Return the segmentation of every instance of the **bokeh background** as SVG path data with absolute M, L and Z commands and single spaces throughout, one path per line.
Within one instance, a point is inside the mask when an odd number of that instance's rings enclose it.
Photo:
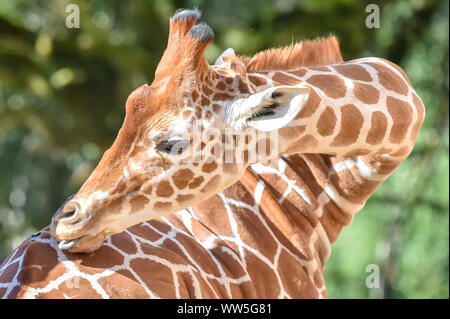
M 215 40 L 205 53 L 211 64 L 225 48 L 233 47 L 238 54 L 251 55 L 260 50 L 333 33 L 340 39 L 344 60 L 367 56 L 383 57 L 400 65 L 406 71 L 426 107 L 426 119 L 413 153 L 374 195 L 335 244 L 326 268 L 327 287 L 331 298 L 449 298 L 449 292 L 449 90 L 449 52 L 448 48 L 449 4 L 448 0 L 375 1 L 380 8 L 380 29 L 365 28 L 366 6 L 373 1 L 348 0 L 328 1 L 311 0 L 189 1 L 158 0 L 152 1 L 76 1 L 0 0 L 0 261 L 32 233 L 49 224 L 50 218 L 66 197 L 76 191 L 95 166 L 104 151 L 113 141 L 124 117 L 124 105 L 129 92 L 144 83 L 151 83 L 156 66 L 166 45 L 169 19 L 176 9 L 197 6 L 203 11 L 203 18 L 215 31 Z M 80 29 L 65 28 L 66 6 L 72 2 L 80 7 Z M 365 284 L 369 263 L 380 266 L 381 286 L 377 289 L 368 289 Z

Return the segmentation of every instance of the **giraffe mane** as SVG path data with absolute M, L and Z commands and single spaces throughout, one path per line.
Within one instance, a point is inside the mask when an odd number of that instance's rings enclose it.
M 289 70 L 301 67 L 306 67 L 323 66 L 333 64 L 342 63 L 343 59 L 340 50 L 339 42 L 335 36 L 324 37 L 303 41 L 279 48 L 273 48 L 262 51 L 251 57 L 240 56 L 247 68 L 248 72 L 270 70 Z

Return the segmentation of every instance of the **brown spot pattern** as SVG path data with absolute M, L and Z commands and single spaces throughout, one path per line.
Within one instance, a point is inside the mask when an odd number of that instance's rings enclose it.
M 203 85 L 202 88 L 202 92 L 207 96 L 211 95 L 214 91 L 207 86 L 208 85 Z
M 195 180 L 191 180 L 193 181 L 188 184 L 189 189 L 194 189 L 198 187 L 204 180 L 204 177 L 200 176 L 197 177 L 193 179 Z
M 412 119 L 412 112 L 411 108 L 409 104 L 393 97 L 388 96 L 386 100 L 387 107 L 393 121 L 393 124 L 389 138 L 392 143 L 401 143 L 405 138 Z
M 216 84 L 216 89 L 220 90 L 222 91 L 226 89 L 226 86 L 224 82 L 220 81 Z
M 111 240 L 112 244 L 124 252 L 128 254 L 133 254 L 137 252 L 137 250 L 136 246 L 132 240 L 130 235 L 126 232 L 121 233 L 111 237 Z
M 239 78 L 238 83 L 238 87 L 240 92 L 243 93 L 249 93 L 248 85 L 247 84 L 243 82 L 241 78 Z
M 354 93 L 357 98 L 362 102 L 366 104 L 376 104 L 379 100 L 379 92 L 374 86 L 370 85 L 363 84 L 355 82 L 354 85 Z
M 173 283 L 172 274 L 171 270 L 167 267 L 162 265 L 158 262 L 146 259 L 140 258 L 138 259 L 133 259 L 130 263 L 131 268 L 136 272 L 141 273 L 141 278 L 148 288 L 155 292 L 156 294 L 162 298 L 169 298 L 174 295 L 174 290 Z M 144 268 L 147 271 L 143 271 Z
M 314 114 L 320 104 L 321 100 L 321 99 L 317 93 L 312 89 L 310 89 L 309 97 L 308 99 L 299 113 L 297 114 L 296 119 L 304 118 L 309 117 Z
M 339 98 L 345 96 L 346 91 L 346 87 L 343 79 L 340 78 L 334 75 L 314 75 L 305 80 L 312 85 L 322 90 L 328 97 L 335 98 Z
M 364 119 L 360 111 L 353 105 L 349 104 L 342 107 L 341 110 L 341 126 L 340 131 L 333 141 L 332 140 L 331 146 L 346 146 L 353 143 L 358 139 L 364 120 Z
M 300 298 L 312 298 L 310 292 L 314 290 L 314 286 L 312 282 L 308 279 L 308 275 L 305 271 L 299 264 L 294 262 L 294 258 L 284 251 L 282 251 L 279 257 L 279 265 L 278 263 L 279 270 L 283 269 L 283 271 L 279 271 L 280 276 L 283 282 L 286 283 L 284 288 L 288 294 L 297 296 Z M 296 278 L 292 279 L 288 278 L 294 273 L 300 275 Z
M 202 106 L 206 106 L 210 104 L 210 100 L 204 95 L 202 95 L 201 104 Z
M 194 175 L 192 171 L 189 169 L 181 169 L 176 172 L 175 173 L 172 178 L 173 182 L 178 189 L 184 189 L 187 185 L 192 179 Z
M 288 72 L 292 74 L 293 74 L 299 77 L 303 77 L 307 72 L 307 70 L 303 68 L 301 69 Z
M 280 72 L 276 72 L 272 78 L 272 80 L 282 84 L 294 85 L 299 83 L 300 81 L 300 80 L 296 78 Z
M 206 173 L 209 173 L 213 171 L 217 168 L 217 163 L 213 161 L 212 162 L 206 163 L 202 166 L 202 171 Z
M 168 181 L 160 181 L 158 185 L 156 191 L 156 195 L 160 197 L 168 197 L 172 195 L 174 191 L 173 190 L 173 189 Z
M 395 92 L 399 94 L 406 95 L 408 92 L 408 87 L 405 81 L 399 76 L 391 70 L 384 66 L 380 64 L 376 63 L 367 63 L 371 66 L 376 69 L 378 76 L 380 84 L 387 89 Z
M 176 197 L 176 201 L 177 201 L 181 203 L 185 202 L 186 201 L 190 200 L 194 198 L 194 195 L 187 194 L 187 195 L 180 194 Z
M 399 72 L 402 77 L 409 86 L 412 87 L 412 84 L 409 79 L 405 72 L 397 65 L 389 61 L 381 58 L 379 59 L 388 64 Z
M 148 202 L 149 201 L 148 198 L 142 195 L 140 195 L 133 197 L 130 201 L 131 211 L 136 212 L 142 210 Z
M 385 135 L 387 127 L 387 119 L 385 115 L 381 112 L 380 111 L 376 111 L 372 113 L 371 122 L 371 127 L 367 136 L 366 141 L 368 143 L 372 145 L 376 145 L 382 142 L 383 139 Z
M 199 95 L 197 91 L 195 90 L 191 93 L 192 99 L 195 103 L 199 97 Z
M 254 85 L 258 86 L 262 86 L 267 84 L 267 82 L 264 78 L 257 76 L 248 75 L 247 77 L 249 81 L 253 83 Z
M 362 66 L 355 64 L 344 64 L 346 63 L 338 65 L 333 66 L 334 69 L 341 74 L 348 78 L 353 79 L 351 80 L 365 81 L 369 82 L 373 80 L 372 79 L 369 73 Z
M 156 210 L 161 212 L 165 212 L 167 210 L 171 209 L 172 205 L 172 203 L 166 202 L 156 202 L 153 207 Z
M 337 119 L 335 113 L 332 108 L 328 106 L 321 115 L 317 123 L 317 130 L 320 135 L 324 136 L 328 136 L 332 134 L 334 130 L 336 123 Z
M 233 97 L 229 95 L 224 93 L 216 93 L 215 95 L 214 93 L 213 100 L 225 101 L 228 100 L 232 98 Z
M 122 202 L 123 202 L 122 198 L 116 198 L 102 208 L 104 209 L 103 210 L 111 214 L 115 214 L 121 212 L 122 208 Z
M 213 111 L 213 112 L 217 114 L 220 111 L 221 107 L 219 104 L 214 104 L 212 105 Z

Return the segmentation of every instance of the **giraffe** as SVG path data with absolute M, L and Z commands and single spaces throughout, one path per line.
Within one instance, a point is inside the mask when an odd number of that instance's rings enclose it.
M 78 192 L 69 198 L 54 215 L 51 224 L 21 244 L 0 266 L 0 295 L 4 298 L 328 298 L 323 273 L 334 242 L 379 185 L 388 178 L 411 152 L 425 115 L 424 107 L 407 76 L 397 65 L 380 58 L 365 58 L 344 62 L 336 37 L 305 41 L 282 48 L 263 51 L 252 57 L 237 56 L 233 49 L 227 49 L 212 66 L 205 61 L 204 52 L 215 36 L 209 26 L 201 22 L 199 10 L 177 10 L 170 20 L 169 40 L 151 85 L 145 84 L 130 94 L 126 104 L 126 115 L 116 140 Z M 202 134 L 200 138 L 193 133 L 195 124 L 202 130 L 214 129 L 219 135 Z M 235 148 L 226 149 L 227 141 Z

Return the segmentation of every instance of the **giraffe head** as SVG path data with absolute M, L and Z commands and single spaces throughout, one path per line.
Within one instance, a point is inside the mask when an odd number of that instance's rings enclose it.
M 280 143 L 272 133 L 285 126 L 296 116 L 308 98 L 308 88 L 302 87 L 265 85 L 261 87 L 250 82 L 247 71 L 248 61 L 235 55 L 232 49 L 226 50 L 217 60 L 215 65 L 209 66 L 203 53 L 214 36 L 210 27 L 203 23 L 197 23 L 201 13 L 197 10 L 179 10 L 170 20 L 168 45 L 156 70 L 153 83 L 149 86 L 145 84 L 130 94 L 126 103 L 126 114 L 123 125 L 110 149 L 106 151 L 98 165 L 77 193 L 66 201 L 53 217 L 51 228 L 53 237 L 60 241 L 60 247 L 73 252 L 89 252 L 98 249 L 106 238 L 138 223 L 172 213 L 197 203 L 226 188 L 238 180 L 249 163 L 268 159 L 279 154 Z

